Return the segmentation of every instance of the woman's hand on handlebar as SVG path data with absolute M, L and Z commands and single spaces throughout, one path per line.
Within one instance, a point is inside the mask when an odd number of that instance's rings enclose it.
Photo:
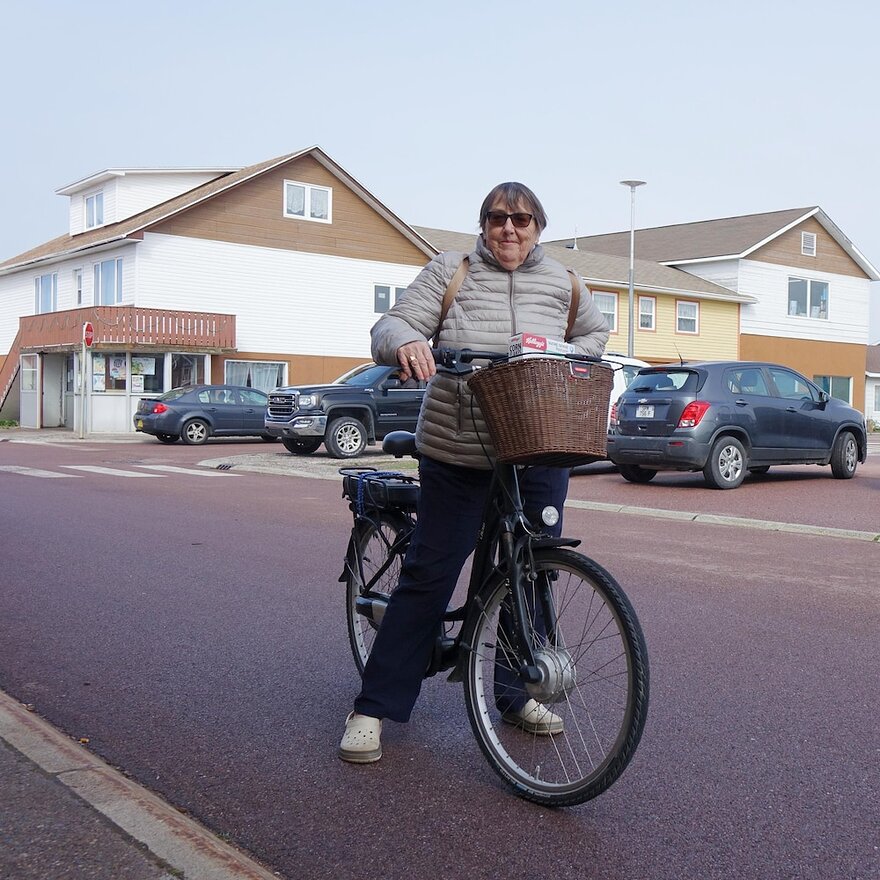
M 412 377 L 420 381 L 428 381 L 436 372 L 434 356 L 428 344 L 423 341 L 414 341 L 405 344 L 397 350 L 397 358 L 401 368 L 400 378 L 402 382 Z

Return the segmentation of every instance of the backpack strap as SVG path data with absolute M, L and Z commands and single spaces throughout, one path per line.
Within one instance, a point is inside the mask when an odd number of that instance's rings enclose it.
M 564 340 L 568 340 L 571 336 L 573 328 L 577 315 L 579 305 L 580 293 L 580 280 L 576 273 L 571 269 L 567 269 L 571 277 L 572 296 L 571 297 L 568 315 L 568 321 Z
M 433 341 L 434 347 L 438 346 L 440 330 L 452 303 L 460 288 L 469 267 L 469 257 L 465 254 L 461 263 L 451 279 L 443 297 L 440 315 Z

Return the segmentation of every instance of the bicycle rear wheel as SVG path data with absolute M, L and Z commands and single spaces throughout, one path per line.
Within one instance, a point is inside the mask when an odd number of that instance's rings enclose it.
M 537 685 L 513 684 L 508 659 L 517 653 L 504 622 L 510 595 L 506 581 L 499 583 L 484 606 L 469 623 L 464 642 L 469 648 L 464 686 L 468 714 L 475 736 L 490 765 L 521 797 L 550 807 L 579 804 L 602 793 L 619 777 L 631 759 L 641 736 L 648 708 L 649 678 L 647 651 L 642 631 L 630 602 L 612 576 L 598 564 L 580 554 L 561 548 L 535 552 L 536 580 L 528 587 L 529 627 L 542 679 Z M 527 699 L 535 699 L 561 719 L 561 730 L 550 735 L 528 731 L 528 725 L 514 723 L 509 712 Z M 543 582 L 550 597 L 548 615 L 534 610 L 548 607 L 537 598 Z
M 375 639 L 386 599 L 397 586 L 403 557 L 402 539 L 412 528 L 403 518 L 384 513 L 378 513 L 358 531 L 357 550 L 362 565 L 363 583 L 360 577 L 357 559 L 347 559 L 346 594 L 346 612 L 351 649 L 359 674 L 363 674 L 364 669 Z M 372 599 L 372 617 L 358 611 L 357 600 L 367 588 Z

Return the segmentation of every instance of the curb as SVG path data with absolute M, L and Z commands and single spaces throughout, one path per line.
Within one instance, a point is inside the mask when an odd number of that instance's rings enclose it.
M 277 880 L 280 875 L 272 873 L 218 838 L 194 820 L 184 815 L 154 794 L 131 780 L 55 728 L 5 693 L 0 690 L 0 738 L 50 776 L 68 788 L 87 804 L 136 841 L 186 880 Z

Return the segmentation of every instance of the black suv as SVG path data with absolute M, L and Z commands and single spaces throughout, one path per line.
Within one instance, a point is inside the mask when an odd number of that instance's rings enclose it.
M 728 489 L 738 487 L 747 473 L 766 473 L 771 466 L 789 464 L 831 465 L 832 476 L 839 479 L 853 478 L 858 463 L 865 461 L 867 450 L 866 422 L 862 413 L 830 395 L 790 368 L 772 363 L 739 361 L 668 365 L 641 369 L 613 408 L 608 438 L 608 456 L 626 480 L 638 483 L 649 482 L 659 470 L 702 471 L 706 482 L 711 488 Z
M 316 451 L 323 441 L 330 456 L 336 458 L 353 458 L 360 455 L 365 447 L 395 430 L 414 431 L 425 392 L 425 383 L 411 380 L 401 384 L 398 368 L 367 363 L 352 370 L 327 385 L 294 386 L 278 388 L 270 392 L 264 425 L 266 433 L 281 440 L 286 449 L 293 454 L 306 455 Z

